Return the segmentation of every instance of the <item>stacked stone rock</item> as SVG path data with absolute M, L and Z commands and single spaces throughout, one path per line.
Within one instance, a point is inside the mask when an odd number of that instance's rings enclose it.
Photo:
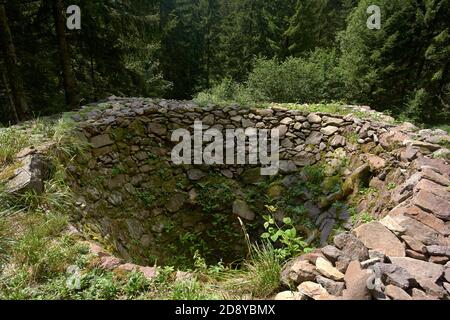
M 450 195 L 449 188 L 450 167 L 444 161 L 420 157 L 409 164 L 416 170 L 395 192 L 392 201 L 401 201 L 388 215 L 379 221 L 361 225 L 349 233 L 340 234 L 334 238 L 334 246 L 329 245 L 291 261 L 286 265 L 282 273 L 283 284 L 289 287 L 297 286 L 297 292 L 286 291 L 279 294 L 275 299 L 376 299 L 385 300 L 390 299 L 399 300 L 448 299 L 450 295 Z
M 222 130 L 240 128 L 279 129 L 281 141 L 280 156 L 280 172 L 284 174 L 295 173 L 299 168 L 324 161 L 338 167 L 342 160 L 361 153 L 361 146 L 369 145 L 376 146 L 380 136 L 387 133 L 392 126 L 381 122 L 362 120 L 351 115 L 343 116 L 320 113 L 313 113 L 279 108 L 263 109 L 234 106 L 223 107 L 215 106 L 200 107 L 190 102 L 129 98 L 113 98 L 89 112 L 81 112 L 72 118 L 77 121 L 81 136 L 89 141 L 92 146 L 91 155 L 86 163 L 80 164 L 90 169 L 80 175 L 89 176 L 107 175 L 112 168 L 119 164 L 127 164 L 129 175 L 120 174 L 110 180 L 106 198 L 102 197 L 102 192 L 89 187 L 82 211 L 95 213 L 103 202 L 112 209 L 128 201 L 127 197 L 133 189 L 145 183 L 147 175 L 153 169 L 147 162 L 149 152 L 169 161 L 171 146 L 175 145 L 170 140 L 171 131 L 178 128 L 183 128 L 193 131 L 194 120 L 202 120 L 203 129 L 214 128 Z M 304 206 L 308 208 L 311 220 L 316 223 L 321 233 L 321 241 L 323 244 L 338 221 L 347 222 L 350 216 L 347 210 L 337 211 L 335 207 L 327 208 L 331 203 L 345 197 L 345 194 L 330 194 L 323 205 L 318 205 L 308 199 Z M 126 217 L 130 236 L 133 240 L 148 243 L 152 235 L 143 234 L 142 225 L 146 222 Z M 178 193 L 173 196 L 173 200 L 166 208 L 169 214 L 179 211 L 191 198 L 195 197 L 195 193 L 192 189 L 188 194 Z M 218 166 L 222 175 L 229 178 L 237 179 L 247 175 L 249 166 L 237 165 Z M 232 212 L 247 220 L 255 220 L 255 214 L 242 199 L 235 199 Z M 183 168 L 183 175 L 193 182 L 198 181 L 207 175 L 208 168 L 204 165 L 193 168 Z M 132 131 L 133 143 L 130 148 L 113 131 L 122 128 Z M 372 154 L 367 160 L 374 170 L 383 169 L 386 160 Z M 374 112 L 366 108 L 347 106 L 348 110 Z M 346 136 L 354 135 L 359 134 L 359 141 L 347 141 Z M 284 187 L 289 188 L 291 183 L 289 175 L 283 182 Z M 149 139 L 159 144 L 159 148 L 149 146 Z M 369 169 L 367 165 L 361 169 Z M 115 234 L 113 238 L 121 238 Z
M 80 158 L 80 166 L 86 168 L 82 171 L 69 167 L 75 175 L 93 178 L 104 173 L 108 175 L 117 164 L 126 164 L 128 173 L 115 175 L 107 183 L 108 192 L 88 188 L 79 196 L 80 219 L 90 215 L 102 226 L 107 218 L 96 215 L 99 208 L 107 208 L 112 215 L 117 206 L 126 206 L 135 188 L 145 184 L 147 176 L 153 169 L 147 162 L 149 152 L 168 162 L 170 155 L 170 134 L 175 128 L 191 129 L 195 120 L 201 120 L 205 128 L 212 127 L 220 129 L 253 127 L 263 129 L 279 128 L 281 135 L 281 172 L 286 175 L 282 182 L 287 189 L 298 168 L 321 161 L 337 166 L 343 159 L 356 159 L 350 166 L 356 165 L 353 170 L 348 170 L 342 194 L 331 194 L 325 202 L 330 203 L 355 191 L 362 173 L 369 171 L 371 175 L 370 186 L 378 189 L 381 193 L 361 204 L 361 209 L 369 208 L 384 218 L 378 222 L 363 224 L 350 232 L 341 234 L 334 238 L 334 246 L 327 246 L 289 262 L 282 272 L 283 283 L 291 288 L 295 286 L 297 290 L 280 293 L 276 299 L 402 299 L 449 298 L 449 263 L 450 193 L 448 188 L 450 181 L 449 151 L 439 143 L 450 141 L 446 132 L 425 130 L 418 131 L 413 125 L 395 126 L 372 120 L 362 120 L 351 115 L 342 116 L 277 108 L 265 109 L 252 109 L 235 106 L 222 107 L 214 106 L 200 107 L 190 102 L 113 97 L 92 111 L 78 113 L 72 118 L 77 121 L 81 137 L 91 143 L 92 149 Z M 117 231 L 115 238 L 136 240 L 143 246 L 151 245 L 152 237 L 143 230 L 144 223 L 150 217 L 136 213 L 126 219 L 126 227 Z M 315 203 L 306 201 L 305 205 L 311 218 L 319 225 L 325 241 L 338 215 L 330 209 L 323 210 Z M 36 180 L 42 179 L 41 169 L 19 168 L 7 185 L 13 191 L 34 185 Z M 171 203 L 164 208 L 169 214 L 177 213 L 196 196 L 192 189 L 183 193 L 173 194 Z M 203 166 L 174 169 L 178 177 L 183 177 L 194 183 L 207 175 Z M 242 199 L 236 199 L 232 211 L 246 220 L 255 219 L 255 214 Z M 224 177 L 236 179 L 247 173 L 245 166 L 230 166 L 217 167 Z M 122 260 L 100 253 L 101 266 L 112 269 L 125 264 Z M 132 145 L 128 145 L 113 133 L 122 127 L 132 134 Z M 349 111 L 370 113 L 381 119 L 380 115 L 366 107 L 346 106 Z M 154 221 L 150 232 L 161 232 L 160 224 Z M 357 133 L 358 141 L 349 141 L 348 137 Z M 26 157 L 37 157 L 38 153 L 32 152 Z M 397 184 L 393 190 L 387 186 L 393 182 Z M 123 257 L 127 258 L 127 252 L 119 249 Z M 28 181 L 20 173 L 26 170 Z M 133 269 L 146 268 L 132 265 Z M 157 212 L 159 218 L 165 212 Z M 150 146 L 149 140 L 157 143 Z M 151 276 L 154 270 L 147 270 Z

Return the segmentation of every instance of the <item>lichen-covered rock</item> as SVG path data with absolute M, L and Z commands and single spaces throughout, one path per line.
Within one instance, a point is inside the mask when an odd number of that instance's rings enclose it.
M 233 204 L 233 213 L 244 219 L 251 221 L 255 219 L 255 214 L 245 201 L 240 199 L 236 199 Z
M 5 191 L 9 193 L 22 193 L 28 190 L 40 195 L 44 190 L 44 183 L 48 176 L 49 172 L 49 165 L 45 159 L 41 154 L 29 154 L 22 158 L 20 158 L 15 166 L 17 167 L 9 178 L 5 185 L 6 186 Z

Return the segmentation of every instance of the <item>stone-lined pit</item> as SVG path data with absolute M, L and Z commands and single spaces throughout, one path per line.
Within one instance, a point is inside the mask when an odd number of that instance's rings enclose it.
M 83 232 L 126 260 L 145 265 L 153 263 L 192 266 L 194 253 L 198 252 L 209 263 L 238 261 L 247 255 L 247 249 L 238 216 L 245 222 L 247 231 L 256 240 L 263 230 L 262 214 L 267 214 L 264 204 L 275 203 L 279 209 L 274 215 L 280 222 L 284 216 L 291 216 L 307 241 L 325 244 L 336 231 L 351 228 L 351 211 L 346 203 L 351 201 L 359 212 L 364 211 L 374 216 L 386 214 L 395 204 L 389 201 L 395 191 L 394 184 L 400 185 L 405 179 L 407 168 L 402 168 L 402 163 L 416 159 L 415 149 L 427 150 L 431 143 L 411 144 L 403 154 L 391 154 L 393 146 L 402 144 L 408 136 L 409 127 L 396 127 L 380 122 L 359 119 L 351 115 L 345 116 L 280 109 L 252 109 L 235 106 L 221 107 L 200 107 L 189 102 L 128 98 L 112 98 L 91 111 L 82 111 L 74 116 L 81 138 L 90 142 L 91 148 L 76 158 L 76 165 L 68 168 L 74 177 L 72 186 L 78 195 L 77 210 L 73 217 Z M 229 128 L 279 128 L 281 135 L 281 168 L 279 176 L 263 178 L 259 174 L 259 168 L 254 166 L 175 166 L 170 161 L 170 152 L 175 143 L 170 141 L 171 132 L 179 127 L 191 130 L 195 120 L 201 120 L 204 125 L 222 130 Z M 361 194 L 360 189 L 377 188 L 377 196 Z M 356 111 L 367 110 L 351 107 Z

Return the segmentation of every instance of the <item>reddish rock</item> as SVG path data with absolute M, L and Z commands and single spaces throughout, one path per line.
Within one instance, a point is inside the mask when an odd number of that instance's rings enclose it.
M 446 267 L 444 274 L 444 278 L 445 278 L 447 282 L 450 282 L 450 267 Z
M 102 256 L 100 259 L 100 267 L 108 270 L 112 270 L 114 269 L 122 263 L 122 260 L 116 257 L 112 256 Z
M 157 276 L 157 268 L 155 267 L 143 266 L 139 266 L 138 269 L 144 276 L 146 279 L 151 280 Z
M 367 284 L 369 277 L 370 279 L 371 274 L 368 270 L 362 269 L 358 261 L 352 261 L 349 265 L 345 274 L 344 280 L 347 288 L 343 290 L 343 299 L 348 300 L 370 300 L 371 296 Z
M 342 273 L 337 269 L 327 260 L 323 258 L 319 257 L 316 261 L 316 270 L 326 277 L 331 279 L 334 280 L 341 280 L 344 278 L 344 274 Z
M 329 297 L 329 295 L 325 288 L 324 288 L 319 284 L 310 281 L 306 281 L 306 282 L 301 283 L 297 288 L 299 292 L 315 300 L 321 300 L 325 298 Z
M 274 297 L 274 300 L 278 301 L 282 301 L 301 300 L 305 300 L 306 297 L 301 293 L 299 292 L 288 291 L 284 291 L 279 293 Z
M 443 160 L 439 159 L 434 159 L 420 155 L 413 163 L 413 167 L 419 169 L 424 166 L 428 166 L 434 168 L 432 169 L 436 171 L 443 175 L 450 176 L 450 166 L 446 164 L 447 163 Z
M 448 260 L 449 262 L 449 258 L 444 256 L 431 256 L 429 259 L 430 262 L 438 264 L 445 265 Z
M 450 193 L 447 189 L 447 187 L 438 184 L 426 179 L 422 179 L 417 184 L 414 189 L 415 193 L 416 192 L 423 190 L 427 191 L 442 199 L 447 201 L 448 203 L 450 200 Z
M 427 252 L 426 247 L 422 242 L 410 236 L 406 235 L 405 235 L 401 237 L 404 242 L 406 243 L 408 247 L 415 251 L 419 252 L 423 254 Z
M 123 264 L 119 265 L 116 269 L 124 271 L 128 271 L 129 272 L 138 270 L 139 266 L 134 264 L 128 263 Z
M 439 218 L 447 221 L 450 220 L 450 205 L 447 201 L 431 192 L 422 189 L 418 193 L 414 198 L 414 204 L 419 207 L 427 211 L 432 213 Z
M 414 219 L 422 223 L 440 233 L 445 236 L 450 234 L 450 229 L 443 221 L 432 214 L 427 212 L 416 206 L 411 206 L 404 210 L 405 215 Z
M 444 282 L 443 285 L 443 286 L 446 290 L 449 295 L 450 295 L 450 283 L 448 283 Z
M 102 257 L 106 256 L 110 256 L 102 247 L 94 243 L 90 242 L 88 242 L 89 250 L 91 253 L 101 258 Z
M 289 261 L 283 268 L 281 275 L 281 280 L 283 284 L 289 287 L 293 285 L 297 285 L 305 281 L 311 281 L 315 279 L 318 273 L 315 270 L 315 266 L 308 261 L 301 259 L 302 257 Z
M 415 288 L 413 288 L 412 291 L 412 299 L 415 300 L 438 300 L 438 298 L 437 297 L 428 295 L 423 291 L 419 289 Z
M 406 256 L 411 258 L 420 260 L 425 261 L 429 260 L 428 259 L 426 255 L 415 251 L 410 249 L 407 249 L 406 252 Z
M 394 300 L 412 300 L 412 297 L 406 292 L 402 289 L 393 285 L 387 285 L 385 289 L 385 293 L 386 295 Z
M 422 170 L 422 175 L 423 177 L 436 183 L 446 187 L 450 184 L 450 180 L 446 177 L 440 174 L 435 171 L 430 167 L 423 167 Z
M 369 222 L 371 223 L 364 224 L 354 230 L 354 232 L 358 238 L 362 241 L 367 248 L 379 251 L 384 253 L 385 255 L 395 257 L 405 257 L 405 247 L 396 236 L 379 222 Z
M 380 170 L 386 166 L 386 160 L 378 156 L 374 155 L 370 155 L 366 157 L 369 164 L 371 171 L 376 171 Z
M 406 140 L 410 137 L 409 136 L 397 130 L 392 130 L 383 134 L 379 136 L 379 141 L 381 145 L 384 149 L 389 149 L 396 145 L 400 145 Z
M 436 282 L 428 278 L 424 278 L 426 279 L 419 279 L 417 280 L 419 284 L 426 293 L 431 296 L 434 296 L 440 299 L 447 295 L 447 294 L 446 290 L 442 287 L 436 284 Z
M 397 215 L 393 216 L 394 220 L 400 225 L 406 229 L 405 234 L 415 239 L 420 241 L 426 245 L 440 244 L 440 234 L 436 231 L 414 219 L 408 217 L 404 215 Z

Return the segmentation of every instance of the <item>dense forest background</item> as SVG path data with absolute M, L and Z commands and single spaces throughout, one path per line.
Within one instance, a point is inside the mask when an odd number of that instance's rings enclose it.
M 2 47 L 0 65 L 0 123 L 12 123 L 33 117 L 60 112 L 113 95 L 163 97 L 181 99 L 202 98 L 232 100 L 240 102 L 263 101 L 310 103 L 332 101 L 363 104 L 426 124 L 450 123 L 450 0 L 119 0 L 0 0 L 0 43 Z M 81 30 L 68 30 L 65 26 L 68 5 L 78 5 L 81 9 Z M 373 4 L 381 7 L 381 29 L 368 29 L 366 22 L 370 15 L 366 9 Z

